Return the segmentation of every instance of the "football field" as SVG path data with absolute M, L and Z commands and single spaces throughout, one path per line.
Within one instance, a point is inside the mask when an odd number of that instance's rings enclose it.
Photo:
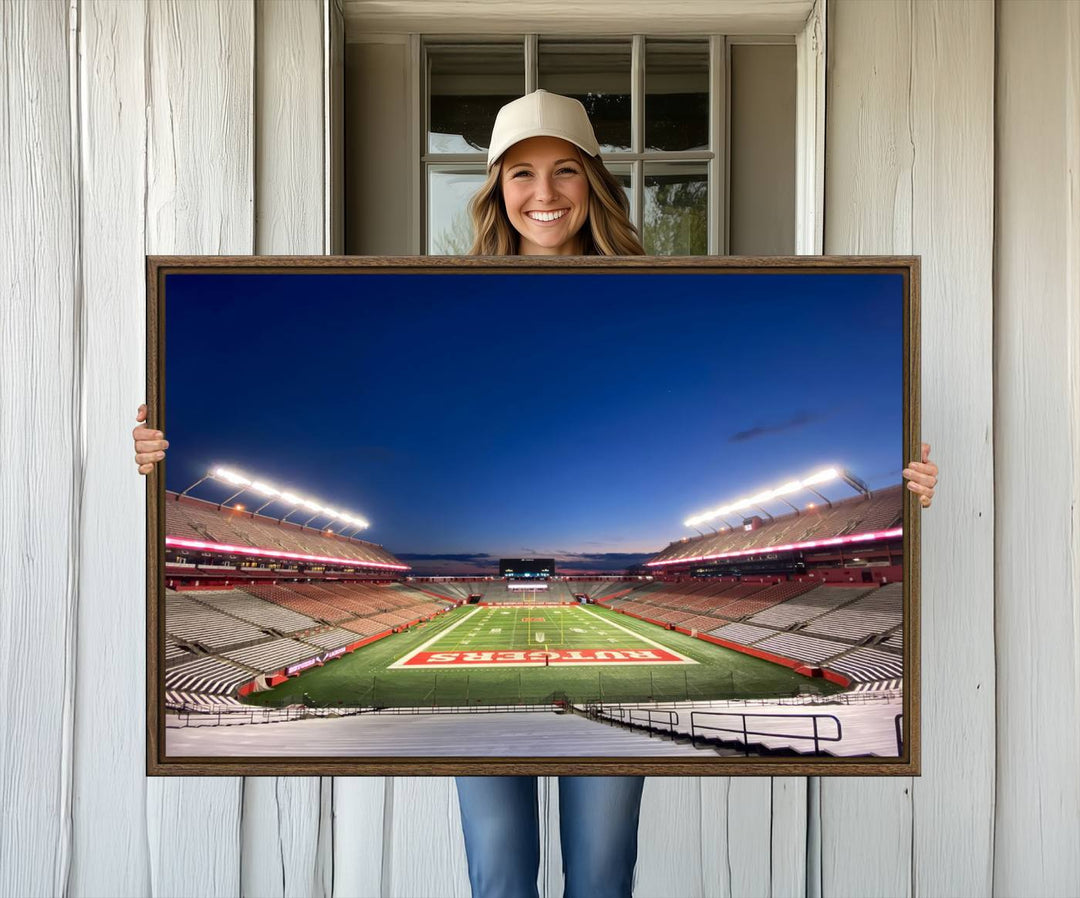
M 693 664 L 698 662 L 624 626 L 612 617 L 581 605 L 546 605 L 510 606 L 500 605 L 474 606 L 452 624 L 391 665 L 391 669 L 463 667 L 541 667 L 546 666 Z
M 500 605 L 459 607 L 428 622 L 379 640 L 265 691 L 247 696 L 243 701 L 271 707 L 300 702 L 314 706 L 412 707 L 549 703 L 553 701 L 659 701 L 782 697 L 831 694 L 842 689 L 824 680 L 806 678 L 783 666 L 752 657 L 595 605 Z

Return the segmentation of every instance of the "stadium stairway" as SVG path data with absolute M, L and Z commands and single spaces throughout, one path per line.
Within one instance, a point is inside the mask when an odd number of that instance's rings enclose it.
M 749 745 L 750 754 L 761 756 L 813 756 L 812 725 L 807 716 L 819 716 L 819 730 L 822 736 L 819 757 L 896 757 L 895 717 L 902 709 L 901 681 L 893 680 L 886 684 L 897 688 L 875 692 L 865 692 L 857 701 L 843 702 L 826 700 L 803 706 L 750 702 L 701 702 L 635 706 L 606 706 L 599 711 L 609 717 L 621 712 L 625 718 L 631 712 L 642 714 L 640 720 L 650 711 L 651 726 L 636 724 L 635 728 L 655 732 L 690 741 L 692 720 L 697 715 L 700 730 L 694 730 L 695 739 L 701 747 L 713 747 L 725 754 L 746 755 L 746 750 L 734 733 L 713 737 L 706 735 L 709 724 L 739 729 L 741 715 L 747 715 L 748 729 L 756 731 Z M 678 717 L 667 721 L 663 715 L 666 710 L 678 711 Z M 835 722 L 828 717 L 835 717 L 841 727 L 837 731 Z M 838 734 L 840 741 L 831 741 Z
M 169 755 L 210 756 L 242 753 L 246 756 L 316 756 L 374 757 L 431 756 L 433 744 L 439 746 L 441 754 L 458 757 L 536 757 L 537 745 L 544 745 L 544 757 L 701 757 L 699 748 L 619 727 L 600 725 L 577 714 L 530 712 L 363 714 L 351 717 L 223 727 L 166 727 L 166 750 Z

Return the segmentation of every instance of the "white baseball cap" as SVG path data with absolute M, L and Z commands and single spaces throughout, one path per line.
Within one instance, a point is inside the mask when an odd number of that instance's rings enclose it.
M 584 107 L 578 100 L 540 89 L 504 105 L 499 111 L 493 127 L 487 160 L 489 169 L 507 149 L 524 139 L 536 136 L 550 136 L 567 140 L 591 156 L 597 156 L 600 148 Z

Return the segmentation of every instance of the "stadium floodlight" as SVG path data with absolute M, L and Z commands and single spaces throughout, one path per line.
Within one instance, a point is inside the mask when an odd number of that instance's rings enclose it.
M 294 507 L 279 522 L 283 522 L 301 507 L 314 512 L 302 526 L 306 526 L 318 517 L 324 516 L 331 520 L 345 521 L 358 530 L 371 526 L 366 520 L 323 505 L 310 499 L 299 496 L 290 491 L 281 490 L 261 480 L 253 480 L 236 471 L 218 465 L 205 476 L 215 478 L 241 488 L 222 503 L 219 507 L 228 503 L 245 491 L 250 490 L 264 496 L 268 499 L 251 514 L 256 514 L 275 501 L 280 501 Z
M 280 491 L 273 487 L 260 481 L 255 481 L 250 484 L 250 488 L 254 491 L 266 496 L 276 497 L 280 495 Z
M 802 487 L 802 482 L 798 480 L 792 480 L 773 491 L 774 495 L 778 497 L 790 494 L 799 491 Z
M 727 505 L 691 517 L 684 521 L 684 526 L 695 528 L 699 524 L 705 523 L 733 512 L 742 512 L 756 507 L 763 511 L 767 516 L 772 517 L 768 512 L 760 508 L 763 503 L 842 477 L 842 473 L 837 468 L 828 468 L 799 480 L 791 480 L 776 488 L 762 491 L 752 497 L 739 499 Z
M 802 483 L 803 487 L 813 486 L 833 480 L 840 476 L 840 472 L 834 468 L 829 468 L 803 480 Z
M 251 480 L 237 473 L 221 467 L 217 467 L 212 473 L 215 478 L 237 485 L 248 486 L 252 484 Z

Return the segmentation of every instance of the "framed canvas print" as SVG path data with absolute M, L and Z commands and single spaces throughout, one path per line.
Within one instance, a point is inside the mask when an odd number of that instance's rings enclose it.
M 919 260 L 909 257 L 694 258 L 148 257 L 148 424 L 164 432 L 171 448 L 149 477 L 147 584 L 148 769 L 151 774 L 629 774 L 728 775 L 915 774 L 919 772 L 919 504 L 900 476 L 919 444 Z

